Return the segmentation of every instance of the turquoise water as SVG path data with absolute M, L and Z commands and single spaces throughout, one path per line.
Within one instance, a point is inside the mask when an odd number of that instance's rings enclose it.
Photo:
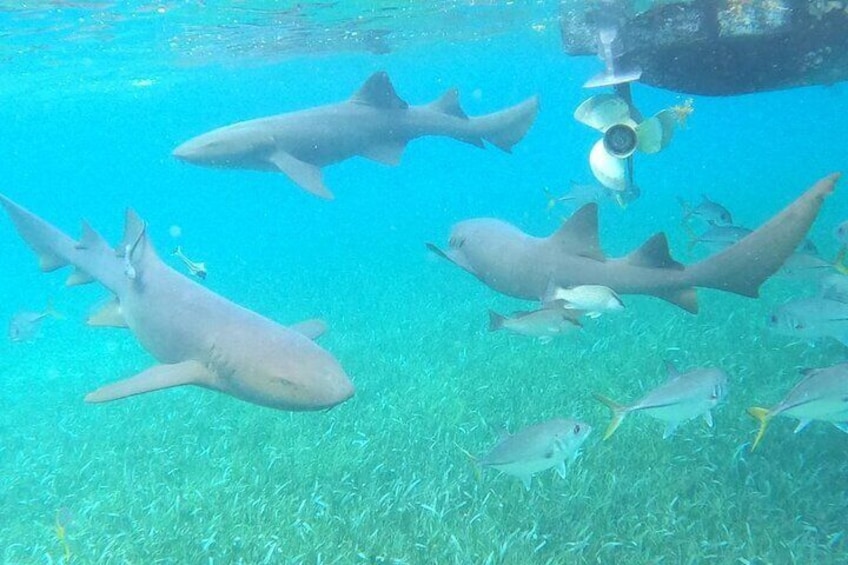
M 776 278 L 766 283 L 758 300 L 701 290 L 701 313 L 695 317 L 653 298 L 626 297 L 627 312 L 588 323 L 580 334 L 545 345 L 513 335 L 486 332 L 487 308 L 507 312 L 532 306 L 500 295 L 425 251 L 425 241 L 445 244 L 452 223 L 475 216 L 500 216 L 539 236 L 555 230 L 562 214 L 547 212 L 544 188 L 564 193 L 570 181 L 590 182 L 586 156 L 597 134 L 572 119 L 573 109 L 590 94 L 579 86 L 600 67 L 593 58 L 570 59 L 561 52 L 554 8 L 541 3 L 530 9 L 485 7 L 402 14 L 395 24 L 405 40 L 387 54 L 320 40 L 269 56 L 265 50 L 225 48 L 234 35 L 231 12 L 174 3 L 126 9 L 96 38 L 68 39 L 73 29 L 119 10 L 106 4 L 3 12 L 6 34 L 0 110 L 3 193 L 75 236 L 84 217 L 114 243 L 120 237 L 124 207 L 133 206 L 149 223 L 149 235 L 164 257 L 177 244 L 209 267 L 208 288 L 284 324 L 319 315 L 331 328 L 319 343 L 337 357 L 357 386 L 356 397 L 328 412 L 286 414 L 196 388 L 168 390 L 96 407 L 82 402 L 86 392 L 149 367 L 154 362 L 127 331 L 87 328 L 82 320 L 105 293 L 94 285 L 66 290 L 62 274 L 43 275 L 7 219 L 0 220 L 0 319 L 43 307 L 49 298 L 66 318 L 45 321 L 39 339 L 22 344 L 0 341 L 0 546 L 4 563 L 649 563 L 844 563 L 848 498 L 848 436 L 821 422 L 794 436 L 789 419 L 776 419 L 756 453 L 748 451 L 756 426 L 745 408 L 776 403 L 799 378 L 797 368 L 829 365 L 846 359 L 836 342 L 812 346 L 766 332 L 764 320 L 774 306 L 815 289 Z M 667 231 L 675 258 L 691 263 L 676 197 L 696 200 L 702 191 L 730 208 L 740 223 L 756 227 L 825 173 L 846 168 L 847 90 L 839 85 L 729 98 L 694 98 L 695 111 L 668 150 L 635 163 L 643 196 L 626 210 L 601 209 L 601 240 L 609 256 L 624 254 L 657 231 Z M 316 200 L 281 175 L 196 168 L 169 157 L 177 143 L 223 124 L 345 99 L 375 70 L 387 70 L 400 96 L 412 104 L 427 103 L 455 85 L 468 115 L 484 114 L 539 94 L 542 106 L 534 127 L 510 155 L 434 137 L 411 142 L 398 168 L 355 158 L 324 170 L 335 202 Z M 729 398 L 716 412 L 714 430 L 694 420 L 663 442 L 662 424 L 638 414 L 628 418 L 612 439 L 600 441 L 609 416 L 592 392 L 628 401 L 664 380 L 663 359 L 687 368 L 718 365 L 730 375 Z M 484 454 L 504 431 L 556 417 L 581 418 L 595 428 L 564 481 L 551 471 L 536 476 L 529 493 L 512 477 L 477 469 L 465 453 Z M 842 186 L 826 204 L 810 235 L 829 258 L 838 250 L 830 230 L 847 216 Z M 635 101 L 646 115 L 684 100 L 678 94 L 636 86 Z M 344 27 L 349 13 L 326 8 L 326 29 Z M 57 516 L 66 529 L 67 554 L 56 529 Z

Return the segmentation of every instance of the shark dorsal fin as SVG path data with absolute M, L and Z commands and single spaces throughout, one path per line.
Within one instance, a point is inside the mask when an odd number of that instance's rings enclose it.
M 79 249 L 92 250 L 100 248 L 107 248 L 108 244 L 102 236 L 92 228 L 87 221 L 83 221 L 82 224 L 81 236 L 76 248 Z
M 679 270 L 683 270 L 684 266 L 672 258 L 669 251 L 667 239 L 665 233 L 657 233 L 649 239 L 640 247 L 628 255 L 625 260 L 632 265 L 649 268 L 659 268 Z
M 598 234 L 598 209 L 596 203 L 589 203 L 579 209 L 549 238 L 558 248 L 572 254 L 605 262 L 605 256 L 600 246 Z
M 136 251 L 141 245 L 145 237 L 145 223 L 132 208 L 127 208 L 125 216 L 125 222 L 123 236 L 121 241 L 116 251 L 119 257 L 124 257 L 127 251 Z
M 123 258 L 125 275 L 131 280 L 136 279 L 140 267 L 148 256 L 154 252 L 147 238 L 147 225 L 134 210 L 127 208 L 124 231 L 121 242 L 116 250 L 116 257 Z
M 464 119 L 468 119 L 468 117 L 462 109 L 459 103 L 459 91 L 455 88 L 451 88 L 444 93 L 441 97 L 430 104 L 428 106 L 431 110 Z
M 367 105 L 383 109 L 404 109 L 408 108 L 408 104 L 398 96 L 386 72 L 384 71 L 378 71 L 370 76 L 358 91 L 352 96 L 350 101 L 357 104 Z

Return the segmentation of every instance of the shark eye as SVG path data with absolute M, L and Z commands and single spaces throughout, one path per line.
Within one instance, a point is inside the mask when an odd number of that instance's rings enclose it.
M 774 324 L 778 323 L 778 319 L 777 315 L 773 314 L 769 317 L 769 323 Z
M 795 322 L 794 325 L 794 329 L 798 330 L 802 330 L 805 329 L 805 325 L 801 322 Z
M 577 435 L 579 434 L 581 430 L 581 426 L 578 424 L 577 423 L 574 427 L 573 432 L 576 436 Z

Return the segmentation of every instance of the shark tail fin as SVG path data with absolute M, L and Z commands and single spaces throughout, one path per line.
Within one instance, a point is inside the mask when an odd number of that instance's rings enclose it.
M 506 320 L 504 316 L 492 310 L 489 310 L 489 324 L 488 328 L 490 332 L 493 332 L 502 329 Z
M 613 435 L 623 420 L 627 413 L 627 407 L 617 403 L 609 398 L 598 393 L 594 393 L 593 396 L 608 407 L 612 413 L 612 420 L 608 426 L 603 439 L 605 440 Z
M 765 434 L 766 429 L 773 416 L 769 410 L 761 407 L 750 407 L 747 412 L 759 422 L 759 429 L 751 448 L 751 452 L 755 450 Z
M 818 214 L 824 199 L 833 192 L 841 173 L 834 173 L 820 180 L 789 205 L 759 228 L 726 249 L 709 257 L 687 269 L 689 282 L 693 286 L 708 287 L 750 297 L 757 297 L 762 283 L 778 270 L 803 240 Z
M 90 228 L 84 227 L 82 239 L 78 242 L 71 238 L 49 223 L 4 196 L 0 195 L 0 204 L 6 211 L 19 234 L 25 242 L 38 256 L 41 269 L 48 272 L 70 265 L 76 269 L 69 279 L 69 284 L 82 284 L 96 279 L 115 294 L 122 283 L 122 273 L 120 260 L 115 255 Z
M 538 97 L 534 96 L 512 107 L 483 116 L 470 119 L 475 125 L 480 136 L 487 141 L 507 153 L 511 152 L 512 147 L 523 138 L 534 122 L 538 111 Z

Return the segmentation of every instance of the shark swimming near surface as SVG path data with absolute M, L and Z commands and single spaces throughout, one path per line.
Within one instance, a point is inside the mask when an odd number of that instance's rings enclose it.
M 489 218 L 470 219 L 456 224 L 452 229 L 447 252 L 428 242 L 429 249 L 475 276 L 492 289 L 513 297 L 530 300 L 543 300 L 548 290 L 554 286 L 569 288 L 581 285 L 603 285 L 621 294 L 642 294 L 656 296 L 693 313 L 699 311 L 695 287 L 712 288 L 750 297 L 757 297 L 760 285 L 779 269 L 804 239 L 824 200 L 834 189 L 841 174 L 835 173 L 820 180 L 788 206 L 758 229 L 724 250 L 688 267 L 676 262 L 670 255 L 665 234 L 659 232 L 630 254 L 619 258 L 607 258 L 601 248 L 598 235 L 597 203 L 586 204 L 570 217 L 557 232 L 546 238 L 534 237 L 501 220 Z
M 535 119 L 538 109 L 538 98 L 534 96 L 510 108 L 478 117 L 468 117 L 459 105 L 458 91 L 452 88 L 431 104 L 411 106 L 397 95 L 386 72 L 374 73 L 351 98 L 343 102 L 241 122 L 216 129 L 186 141 L 173 151 L 173 157 L 198 165 L 226 168 L 281 172 L 302 188 L 317 196 L 327 199 L 334 198 L 323 182 L 322 168 L 358 155 L 388 165 L 398 165 L 408 141 L 423 136 L 446 136 L 483 148 L 484 140 L 507 152 L 523 138 Z
M 99 281 L 116 297 L 88 321 L 90 325 L 127 326 L 140 342 L 160 363 L 132 377 L 99 388 L 85 396 L 86 402 L 99 403 L 180 385 L 195 385 L 219 391 L 252 403 L 282 410 L 317 410 L 331 407 L 347 400 L 354 394 L 354 387 L 337 360 L 312 340 L 327 329 L 321 321 L 310 320 L 298 325 L 286 327 L 225 299 L 169 267 L 160 259 L 148 238 L 146 224 L 131 210 L 127 211 L 123 240 L 115 250 L 84 221 L 80 240 L 76 241 L 1 194 L 0 201 L 23 239 L 39 257 L 41 270 L 49 272 L 69 265 L 75 269 L 68 280 L 69 285 Z

